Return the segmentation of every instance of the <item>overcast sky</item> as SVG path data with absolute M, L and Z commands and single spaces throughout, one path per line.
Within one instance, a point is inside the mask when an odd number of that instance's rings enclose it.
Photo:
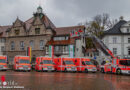
M 32 17 L 33 12 L 36 12 L 36 9 L 40 3 L 43 8 L 44 13 L 46 13 L 46 14 L 57 27 L 67 26 L 71 26 L 76 25 L 80 22 L 84 22 L 86 20 L 91 20 L 95 15 L 99 14 L 106 13 L 110 14 L 110 17 L 113 18 L 117 18 L 117 20 L 120 16 L 124 16 L 124 19 L 128 21 L 129 19 L 130 21 L 130 0 L 0 0 L 0 25 L 9 25 L 13 23 L 16 20 L 17 16 L 23 21 L 25 21 L 31 17 Z

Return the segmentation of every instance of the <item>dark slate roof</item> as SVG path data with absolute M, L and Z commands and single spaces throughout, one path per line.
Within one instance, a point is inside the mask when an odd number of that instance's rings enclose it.
M 107 35 L 114 34 L 125 34 L 120 31 L 120 27 L 124 24 L 128 22 L 124 20 L 120 20 L 118 23 L 113 26 L 114 27 L 104 32 L 105 36 L 107 33 Z

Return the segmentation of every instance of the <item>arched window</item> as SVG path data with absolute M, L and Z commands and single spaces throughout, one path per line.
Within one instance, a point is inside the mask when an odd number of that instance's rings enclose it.
M 32 40 L 30 41 L 30 45 L 32 49 L 33 51 L 34 49 L 34 41 Z
M 15 44 L 13 40 L 11 43 L 11 50 L 15 50 Z
M 43 50 L 44 46 L 44 40 L 40 40 L 40 50 Z

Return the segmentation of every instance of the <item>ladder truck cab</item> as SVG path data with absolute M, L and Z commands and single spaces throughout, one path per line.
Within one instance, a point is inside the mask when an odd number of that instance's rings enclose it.
M 7 56 L 0 56 L 0 70 L 5 70 L 6 71 L 8 69 L 7 64 Z
M 65 57 L 63 58 L 55 58 L 54 61 L 56 65 L 55 66 L 57 71 L 62 71 L 67 72 L 68 71 L 72 72 L 76 72 L 77 70 L 76 66 L 73 61 L 75 58 L 70 58 L 66 57 L 68 58 Z
M 77 71 L 82 72 L 87 72 L 85 73 L 92 72 L 96 72 L 97 70 L 96 66 L 92 63 L 90 59 L 84 58 L 77 58 L 73 60 L 75 61 L 74 62 L 77 67 Z
M 28 56 L 15 56 L 14 59 L 14 67 L 13 65 L 14 69 L 14 70 L 21 71 L 31 71 L 30 57 Z
M 54 65 L 54 64 L 51 57 L 46 57 L 40 56 L 42 57 L 37 57 L 36 60 L 35 64 L 36 62 L 35 66 L 35 70 L 38 71 L 54 71 L 55 70 Z

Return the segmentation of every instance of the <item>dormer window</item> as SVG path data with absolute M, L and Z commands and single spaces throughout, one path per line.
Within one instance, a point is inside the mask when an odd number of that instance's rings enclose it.
M 40 34 L 40 28 L 35 28 L 35 34 Z
M 127 28 L 127 33 L 129 33 L 129 28 Z
M 15 35 L 19 35 L 19 29 L 16 29 L 15 31 Z

